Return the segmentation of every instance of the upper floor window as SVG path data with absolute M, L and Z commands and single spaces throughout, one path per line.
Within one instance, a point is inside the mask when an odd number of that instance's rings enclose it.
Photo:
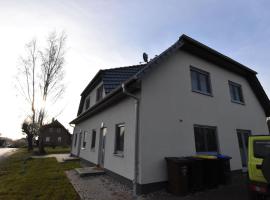
M 217 138 L 216 127 L 206 126 L 195 125 L 194 128 L 195 142 L 196 148 L 196 152 L 218 152 L 218 142 Z
M 97 87 L 96 96 L 96 100 L 97 102 L 102 99 L 103 95 L 103 85 L 101 85 L 98 89 Z
M 231 99 L 232 102 L 240 103 L 243 104 L 244 102 L 243 94 L 242 92 L 242 88 L 240 84 L 229 81 L 229 87 Z
M 94 129 L 92 132 L 91 148 L 91 149 L 95 149 L 96 137 L 96 132 Z
M 85 102 L 85 110 L 87 110 L 90 106 L 90 97 L 88 97 Z
M 61 128 L 57 128 L 57 133 L 61 133 Z
M 117 125 L 116 126 L 115 144 L 115 154 L 123 154 L 124 150 L 124 142 L 125 128 L 124 124 L 119 124 Z
M 199 69 L 192 67 L 190 69 L 191 73 L 192 91 L 197 92 L 204 94 L 210 95 L 212 94 L 210 78 L 210 74 L 209 73 Z
M 54 130 L 54 128 L 49 128 L 49 132 L 53 132 Z

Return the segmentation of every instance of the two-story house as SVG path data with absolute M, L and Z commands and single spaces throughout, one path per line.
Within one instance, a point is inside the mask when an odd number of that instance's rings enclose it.
M 55 120 L 53 119 L 51 123 L 44 125 L 40 128 L 40 137 L 42 137 L 43 141 L 45 146 L 53 146 L 51 147 L 60 146 L 70 146 L 71 142 L 71 135 L 67 129 L 57 120 Z
M 102 166 L 109 173 L 130 183 L 135 177 L 138 183 L 138 194 L 161 188 L 167 180 L 165 157 L 174 156 L 187 156 L 206 152 L 219 153 L 231 156 L 231 170 L 245 169 L 247 162 L 247 139 L 250 134 L 268 134 L 266 119 L 270 114 L 270 102 L 256 76 L 256 72 L 183 34 L 176 43 L 146 64 L 105 70 L 100 70 L 82 93 L 78 115 L 70 124 L 75 124 L 72 148 L 72 154 L 77 155 L 83 159 Z

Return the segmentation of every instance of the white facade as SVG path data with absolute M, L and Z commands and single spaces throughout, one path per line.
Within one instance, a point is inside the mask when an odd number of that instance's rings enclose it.
M 163 181 L 167 180 L 166 173 L 166 164 L 163 158 L 171 156 L 186 156 L 196 154 L 194 136 L 194 124 L 213 126 L 217 127 L 218 144 L 220 153 L 231 156 L 231 166 L 232 170 L 241 169 L 241 161 L 237 136 L 236 129 L 252 130 L 252 134 L 264 134 L 268 133 L 265 114 L 255 95 L 246 79 L 242 77 L 183 51 L 178 51 L 158 66 L 148 73 L 142 80 L 140 118 L 140 130 L 141 134 L 140 139 L 140 182 L 143 184 Z M 210 73 L 213 97 L 193 92 L 191 86 L 190 65 L 206 71 Z M 238 104 L 231 102 L 228 80 L 241 84 L 245 101 L 245 105 Z
M 131 179 L 133 178 L 134 168 L 134 140 L 135 120 L 134 103 L 133 99 L 126 99 L 105 110 L 77 125 L 74 129 L 74 134 L 79 134 L 81 132 L 87 132 L 85 140 L 86 142 L 86 147 L 80 149 L 80 157 L 93 163 L 98 164 L 98 157 L 101 128 L 102 125 L 107 128 L 107 132 L 105 146 L 105 153 L 104 168 L 105 168 L 126 178 Z M 124 153 L 123 157 L 114 154 L 115 137 L 115 133 L 116 125 L 124 122 L 125 127 L 124 146 Z M 94 151 L 91 148 L 91 142 L 92 130 L 96 130 L 96 143 Z M 74 147 L 74 141 L 75 135 L 74 135 L 72 145 L 72 154 L 77 155 L 78 149 L 79 138 L 77 138 L 77 145 Z M 82 137 L 80 146 L 82 147 L 83 139 Z
M 263 134 L 268 133 L 265 113 L 249 84 L 245 78 L 188 53 L 180 50 L 175 53 L 150 70 L 142 79 L 141 83 L 140 100 L 139 130 L 140 134 L 139 157 L 139 183 L 144 184 L 167 181 L 167 175 L 165 157 L 176 156 L 188 156 L 196 154 L 194 135 L 194 124 L 217 127 L 218 152 L 232 157 L 231 164 L 231 170 L 242 169 L 239 147 L 236 130 L 238 129 L 251 130 L 252 134 Z M 97 164 L 98 160 L 100 132 L 101 125 L 104 124 L 108 131 L 106 136 L 104 169 L 105 168 L 126 178 L 132 180 L 134 173 L 134 151 L 135 119 L 134 100 L 126 97 L 125 99 L 82 122 L 76 125 L 73 133 L 86 132 L 86 147 L 80 150 L 80 157 Z M 210 73 L 212 96 L 192 92 L 191 84 L 190 65 Z M 124 150 L 124 157 L 114 156 L 115 134 L 116 124 L 125 123 Z M 232 81 L 241 85 L 245 101 L 244 105 L 233 103 L 230 96 L 228 81 Z M 90 149 L 92 129 L 96 129 L 96 146 L 94 151 Z M 72 153 L 77 156 L 79 137 L 75 147 L 73 136 Z M 81 148 L 84 139 L 81 139 Z

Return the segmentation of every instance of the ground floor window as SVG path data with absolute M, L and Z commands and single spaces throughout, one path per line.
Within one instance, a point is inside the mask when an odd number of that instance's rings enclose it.
M 75 134 L 74 138 L 75 136 L 74 142 L 74 146 L 76 146 L 77 142 L 77 134 Z
M 115 144 L 115 154 L 123 154 L 124 150 L 124 142 L 125 128 L 124 124 L 119 124 L 117 125 L 116 126 Z
M 58 137 L 58 142 L 61 142 L 62 138 L 60 137 Z
M 96 137 L 96 132 L 94 129 L 92 132 L 91 148 L 91 149 L 95 149 Z
M 45 140 L 46 142 L 50 142 L 50 137 L 46 137 Z
M 218 152 L 218 144 L 217 135 L 217 131 L 216 127 L 210 126 L 194 125 L 194 134 L 195 138 L 196 152 Z
M 86 136 L 87 132 L 84 131 L 83 136 L 83 143 L 82 148 L 85 148 L 86 146 Z

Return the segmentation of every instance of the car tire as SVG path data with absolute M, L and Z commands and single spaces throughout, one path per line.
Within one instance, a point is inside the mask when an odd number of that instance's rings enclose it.
M 262 166 L 262 172 L 264 176 L 268 183 L 270 183 L 270 154 L 268 155 L 263 159 Z

